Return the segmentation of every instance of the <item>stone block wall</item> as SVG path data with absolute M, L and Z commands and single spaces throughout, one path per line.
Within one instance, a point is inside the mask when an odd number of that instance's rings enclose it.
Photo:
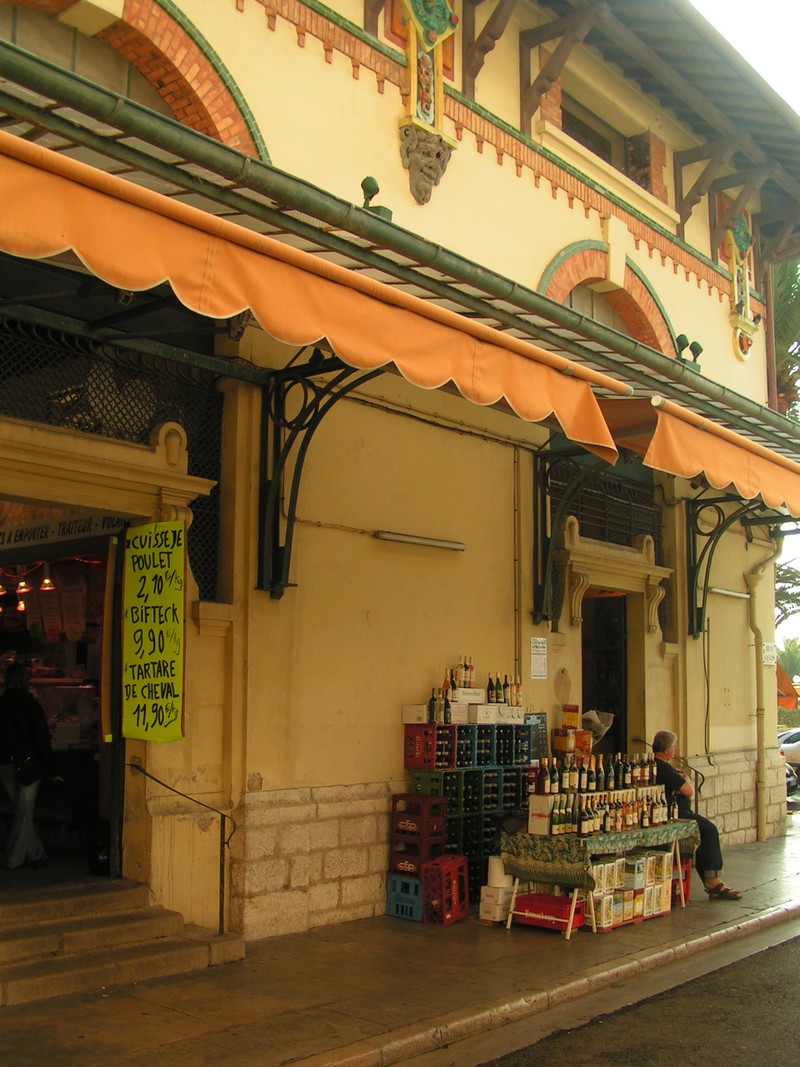
M 724 846 L 756 841 L 757 836 L 756 793 L 756 753 L 754 749 L 735 753 L 713 754 L 709 757 L 689 757 L 689 763 L 706 777 L 699 795 L 695 797 L 695 810 L 716 823 Z M 784 761 L 777 752 L 767 752 L 767 837 L 779 836 L 785 832 L 787 810 Z M 687 774 L 692 784 L 696 785 L 695 779 Z
M 403 782 L 351 786 L 305 788 L 293 790 L 247 792 L 236 814 L 238 830 L 232 841 L 231 928 L 241 932 L 248 941 L 382 914 L 385 910 L 389 823 L 392 793 L 404 791 Z

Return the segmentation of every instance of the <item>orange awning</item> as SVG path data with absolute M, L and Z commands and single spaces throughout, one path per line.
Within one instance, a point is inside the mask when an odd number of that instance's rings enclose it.
M 649 399 L 601 400 L 601 407 L 617 444 L 643 455 L 644 465 L 688 479 L 703 474 L 711 486 L 717 489 L 733 487 L 739 496 L 747 500 L 760 496 L 769 507 L 784 506 L 794 516 L 800 516 L 800 464 L 676 404 L 661 397 Z
M 143 291 L 167 281 L 183 305 L 210 318 L 227 319 L 249 308 L 269 334 L 297 348 L 327 338 L 337 355 L 349 365 L 368 370 L 393 364 L 409 382 L 429 390 L 453 382 L 466 399 L 483 406 L 505 401 L 521 419 L 536 422 L 555 419 L 567 437 L 612 463 L 618 453 L 591 388 L 593 384 L 618 394 L 630 393 L 629 387 L 594 370 L 364 276 L 0 131 L 0 196 L 5 207 L 0 220 L 0 251 L 37 260 L 72 250 L 92 273 L 121 290 Z
M 791 681 L 779 662 L 776 665 L 776 674 L 778 706 L 787 709 L 796 709 L 798 705 L 798 698 L 797 693 Z

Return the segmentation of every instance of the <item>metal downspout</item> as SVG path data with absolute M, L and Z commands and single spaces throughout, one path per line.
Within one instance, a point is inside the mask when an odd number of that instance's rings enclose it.
M 748 605 L 749 626 L 754 637 L 756 699 L 756 775 L 757 839 L 760 843 L 766 840 L 767 816 L 765 718 L 764 676 L 763 653 L 763 636 L 757 621 L 757 590 L 767 566 L 781 554 L 783 543 L 783 536 L 778 536 L 775 542 L 776 547 L 769 555 L 744 576 L 750 594 Z
M 350 202 L 337 198 L 294 176 L 239 152 L 107 89 L 65 71 L 6 42 L 0 41 L 0 74 L 20 84 L 75 107 L 94 118 L 171 151 L 181 158 L 206 168 L 246 188 L 305 211 L 321 221 L 409 257 L 422 266 L 432 267 L 493 297 L 514 301 L 523 311 L 535 313 L 642 364 L 645 368 L 678 384 L 690 384 L 693 391 L 730 409 L 784 434 L 793 427 L 791 421 L 768 408 L 703 377 L 687 363 L 665 355 L 544 296 L 403 229 Z M 613 357 L 592 351 L 592 358 L 619 372 L 623 369 Z

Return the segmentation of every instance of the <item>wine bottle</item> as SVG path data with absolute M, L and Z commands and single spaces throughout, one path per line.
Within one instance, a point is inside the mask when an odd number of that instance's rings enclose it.
M 578 793 L 579 781 L 579 770 L 577 760 L 575 756 L 572 756 L 569 771 L 569 790 L 574 793 Z
M 470 655 L 468 662 L 468 678 L 467 687 L 472 688 L 474 687 L 476 678 L 475 668 L 472 661 L 472 657 Z
M 622 760 L 621 753 L 616 753 L 615 768 L 615 790 L 619 791 L 624 788 L 624 766 Z
M 589 759 L 589 765 L 587 775 L 587 783 L 586 788 L 589 793 L 594 793 L 597 789 L 597 777 L 595 756 L 593 754 Z
M 547 757 L 540 760 L 539 773 L 537 779 L 537 791 L 541 794 L 546 795 L 550 795 L 550 774 Z
M 556 759 L 553 758 L 550 768 L 550 792 L 556 794 L 560 792 L 560 777 Z
M 625 753 L 623 761 L 623 788 L 628 789 L 631 787 L 632 781 L 632 770 L 627 753 Z
M 431 695 L 427 707 L 427 719 L 428 723 L 435 723 L 436 719 L 436 695 L 435 688 L 432 688 Z
M 588 784 L 588 770 L 586 758 L 584 756 L 580 761 L 579 769 L 578 790 L 581 794 L 587 792 Z
M 452 667 L 450 669 L 449 682 L 451 691 L 454 691 L 457 687 L 457 683 L 455 673 Z
M 507 674 L 505 674 L 502 688 L 503 700 L 506 704 L 510 705 L 513 703 L 511 699 L 511 689 Z
M 632 756 L 631 763 L 631 787 L 636 788 L 639 786 L 641 777 L 638 752 Z
M 560 778 L 560 792 L 567 793 L 569 792 L 570 784 L 570 770 L 567 755 L 562 758 Z
M 465 661 L 466 657 L 460 658 L 456 668 L 456 682 L 457 688 L 461 688 L 465 687 L 465 671 L 466 665 Z
M 495 688 L 494 683 L 490 672 L 488 677 L 487 690 L 487 703 L 496 703 Z
M 442 690 L 437 688 L 435 706 L 435 721 L 438 723 L 443 723 L 444 719 L 444 703 Z
M 502 684 L 500 680 L 499 674 L 496 674 L 495 689 L 495 701 L 499 704 L 504 702 L 504 696 Z

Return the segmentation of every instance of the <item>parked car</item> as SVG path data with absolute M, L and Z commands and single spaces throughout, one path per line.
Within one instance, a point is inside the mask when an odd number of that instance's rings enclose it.
M 785 758 L 788 764 L 794 767 L 800 766 L 800 729 L 794 729 L 778 735 L 778 745 L 781 752 Z
M 791 766 L 787 762 L 786 767 L 786 779 L 787 797 L 791 796 L 797 792 L 799 783 L 797 774 Z

